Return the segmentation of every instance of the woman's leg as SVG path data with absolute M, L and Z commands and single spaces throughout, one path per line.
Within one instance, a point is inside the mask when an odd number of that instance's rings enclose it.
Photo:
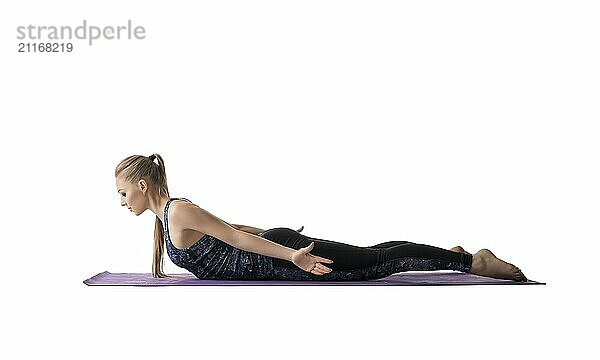
M 305 271 L 295 266 L 292 262 L 272 257 L 276 278 L 287 280 L 362 280 L 381 278 L 397 272 L 419 270 L 437 270 L 448 269 L 469 272 L 472 260 L 472 256 L 432 246 L 405 242 L 401 242 L 396 245 L 378 248 L 356 246 L 338 242 L 308 237 L 288 228 L 277 228 L 267 230 L 259 235 L 267 239 L 290 248 L 297 249 L 308 246 L 311 242 L 315 243 L 311 254 L 321 256 L 335 261 L 325 265 L 331 268 L 332 272 L 322 275 L 316 275 Z

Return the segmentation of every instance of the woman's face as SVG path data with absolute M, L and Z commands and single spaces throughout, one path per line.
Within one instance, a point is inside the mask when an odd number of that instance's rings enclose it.
M 121 201 L 121 205 L 125 206 L 137 216 L 142 213 L 147 209 L 147 199 L 144 194 L 147 190 L 146 183 L 143 179 L 134 184 L 126 181 L 119 176 L 116 179 L 117 190 L 120 195 Z

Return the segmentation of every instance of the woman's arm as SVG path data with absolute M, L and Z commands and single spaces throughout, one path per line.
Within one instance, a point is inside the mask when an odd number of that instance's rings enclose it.
M 296 250 L 276 243 L 256 235 L 240 231 L 237 237 L 237 247 L 243 250 L 263 255 L 277 258 L 292 261 L 292 255 Z
M 239 230 L 205 210 L 194 204 L 183 202 L 178 202 L 171 211 L 170 225 L 182 229 L 192 229 L 215 237 L 237 248 L 247 251 L 254 252 L 259 254 L 282 259 L 292 261 L 292 255 L 296 250 L 281 245 L 250 233 Z

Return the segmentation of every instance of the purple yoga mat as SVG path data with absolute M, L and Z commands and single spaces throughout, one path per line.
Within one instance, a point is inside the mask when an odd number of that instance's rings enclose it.
M 382 279 L 363 281 L 312 281 L 248 280 L 203 280 L 196 278 L 192 273 L 166 274 L 175 277 L 163 278 L 153 278 L 151 273 L 113 273 L 105 271 L 83 281 L 84 284 L 92 286 L 96 285 L 129 286 L 274 286 L 289 285 L 293 286 L 314 285 L 337 285 L 346 286 L 369 285 L 394 285 L 398 286 L 433 285 L 545 285 L 545 283 L 529 280 L 525 282 L 518 282 L 510 280 L 497 279 L 459 272 L 450 272 L 452 273 L 434 271 L 428 272 L 406 272 L 394 274 Z

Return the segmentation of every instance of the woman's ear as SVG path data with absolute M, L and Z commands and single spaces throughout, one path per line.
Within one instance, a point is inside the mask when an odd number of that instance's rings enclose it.
M 145 193 L 147 190 L 147 185 L 144 179 L 140 179 L 142 180 L 139 180 L 138 185 L 141 191 L 145 194 Z

